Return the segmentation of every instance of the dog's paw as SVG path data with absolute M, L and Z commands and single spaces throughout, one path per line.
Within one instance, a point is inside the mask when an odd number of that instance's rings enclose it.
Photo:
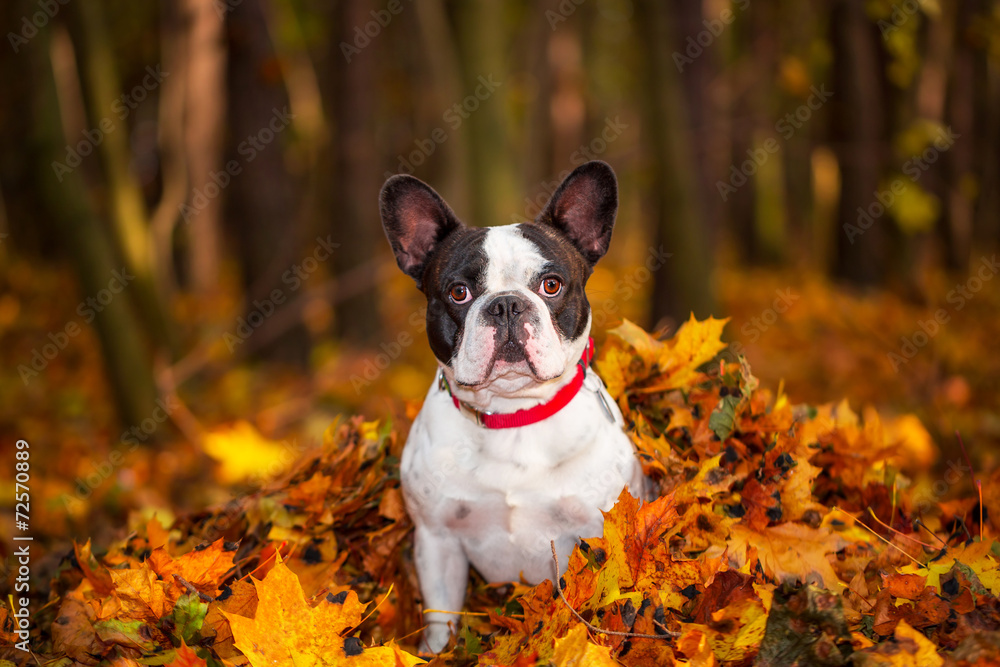
M 448 623 L 442 622 L 429 622 L 424 630 L 422 639 L 419 648 L 420 653 L 425 654 L 438 654 L 447 646 L 451 637 L 451 631 Z

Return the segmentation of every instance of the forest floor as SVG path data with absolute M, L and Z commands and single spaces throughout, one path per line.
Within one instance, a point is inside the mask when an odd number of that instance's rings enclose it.
M 622 500 L 608 516 L 604 540 L 589 540 L 573 554 L 562 597 L 550 584 L 491 586 L 472 580 L 469 605 L 458 644 L 442 664 L 533 664 L 585 658 L 592 664 L 650 664 L 649 659 L 704 665 L 787 659 L 790 635 L 808 624 L 816 638 L 801 656 L 858 654 L 857 664 L 994 664 L 1000 621 L 997 536 L 1000 516 L 1000 281 L 981 280 L 977 263 L 968 275 L 928 274 L 917 299 L 842 289 L 813 274 L 772 270 L 719 271 L 715 287 L 730 322 L 691 322 L 654 338 L 628 325 L 608 332 L 619 316 L 640 319 L 643 288 L 602 316 L 596 365 L 629 419 L 648 473 L 660 483 L 663 498 L 640 508 Z M 413 664 L 394 644 L 413 652 L 420 624 L 408 524 L 399 493 L 396 467 L 406 430 L 434 371 L 421 326 L 421 307 L 411 283 L 393 278 L 386 285 L 386 339 L 365 352 L 322 343 L 313 350 L 311 375 L 233 357 L 221 336 L 233 323 L 219 315 L 204 347 L 208 364 L 129 437 L 118 428 L 94 333 L 86 326 L 38 376 L 24 381 L 16 371 L 49 336 L 80 318 L 71 275 L 18 264 L 9 269 L 0 302 L 0 431 L 4 460 L 14 462 L 14 442 L 23 438 L 31 450 L 31 647 L 42 664 L 141 664 L 248 664 L 292 650 L 329 657 L 361 649 L 373 664 Z M 2 477 L 4 588 L 15 582 L 13 481 Z M 234 299 L 175 305 L 180 322 L 237 311 Z M 589 288 L 594 305 L 613 295 L 621 272 L 599 267 Z M 12 606 L 0 608 L 0 645 L 17 642 Z M 329 315 L 320 304 L 307 311 L 307 329 L 321 331 Z M 0 648 L 0 658 L 28 665 L 26 653 Z M 637 636 L 602 634 L 579 622 L 570 605 L 594 626 Z M 313 634 L 303 618 L 327 629 Z

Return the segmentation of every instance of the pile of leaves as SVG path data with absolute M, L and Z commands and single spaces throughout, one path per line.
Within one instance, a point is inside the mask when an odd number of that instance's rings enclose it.
M 844 403 L 811 407 L 759 387 L 746 362 L 717 362 L 724 320 L 690 321 L 671 340 L 661 341 L 627 322 L 610 332 L 594 364 L 625 415 L 645 471 L 659 486 L 658 499 L 642 505 L 625 492 L 606 516 L 604 537 L 583 540 L 570 556 L 568 570 L 556 583 L 489 585 L 473 576 L 465 615 L 456 618 L 457 640 L 432 665 L 789 665 L 985 665 L 1000 662 L 1000 542 L 996 541 L 1000 508 L 1000 471 L 980 481 L 962 459 L 935 468 L 936 449 L 918 420 L 909 415 L 883 420 L 870 408 L 857 415 Z M 404 438 L 389 425 L 354 418 L 330 426 L 320 449 L 304 454 L 294 470 L 259 491 L 207 511 L 182 517 L 166 529 L 156 518 L 97 557 L 88 541 L 67 556 L 32 629 L 31 644 L 41 665 L 412 665 L 421 626 L 418 586 L 412 565 L 411 529 L 398 484 L 398 460 Z M 0 641 L 15 641 L 9 608 L 0 609 Z

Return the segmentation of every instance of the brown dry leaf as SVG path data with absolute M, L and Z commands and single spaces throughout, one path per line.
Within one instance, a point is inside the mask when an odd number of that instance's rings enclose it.
M 89 581 L 99 595 L 107 595 L 113 590 L 114 584 L 107 569 L 92 555 L 91 542 L 88 538 L 86 543 L 82 545 L 74 543 L 74 552 L 78 563 L 83 574 Z
M 68 655 L 78 661 L 91 664 L 92 656 L 103 654 L 108 647 L 97 637 L 93 624 L 98 619 L 84 599 L 94 590 L 86 580 L 79 588 L 64 597 L 52 626 L 52 636 L 55 649 Z
M 179 596 L 179 592 L 170 583 L 159 580 L 156 573 L 144 562 L 140 567 L 133 569 L 109 570 L 114 586 L 114 595 L 122 604 L 118 615 L 123 616 L 127 619 L 136 619 L 155 624 L 172 609 Z

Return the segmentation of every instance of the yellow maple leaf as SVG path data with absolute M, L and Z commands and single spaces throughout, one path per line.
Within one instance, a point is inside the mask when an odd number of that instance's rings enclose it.
M 703 321 L 696 320 L 693 315 L 668 341 L 661 341 L 627 319 L 619 326 L 608 331 L 609 338 L 595 362 L 595 366 L 614 398 L 619 399 L 627 389 L 649 378 L 653 378 L 653 384 L 633 390 L 640 392 L 660 392 L 689 385 L 700 378 L 697 368 L 710 360 L 727 345 L 720 340 L 722 330 L 728 319 L 709 318 Z
M 758 558 L 765 573 L 780 581 L 806 581 L 819 576 L 825 589 L 838 593 L 847 585 L 838 578 L 827 557 L 846 546 L 847 542 L 839 535 L 825 528 L 814 529 L 799 523 L 786 523 L 756 531 L 743 524 L 732 525 L 728 545 L 729 551 L 740 567 L 745 566 L 747 549 L 751 546 L 757 549 Z
M 824 511 L 825 507 L 814 499 L 812 490 L 814 480 L 823 469 L 813 465 L 808 461 L 814 450 L 801 440 L 797 440 L 790 448 L 792 456 L 796 464 L 788 471 L 788 476 L 778 484 L 785 520 L 798 520 L 808 510 Z
M 601 356 L 594 361 L 594 365 L 605 384 L 606 388 L 611 396 L 618 402 L 625 394 L 626 390 L 632 381 L 628 372 L 632 357 L 631 353 L 614 346 L 606 346 L 601 352 Z
M 995 596 L 1000 596 L 1000 565 L 992 550 L 993 542 L 982 540 L 948 549 L 944 555 L 922 567 L 912 564 L 899 568 L 901 574 L 918 574 L 927 577 L 926 585 L 941 591 L 940 575 L 949 572 L 957 562 L 967 567 L 977 575 L 981 584 Z
M 223 427 L 205 436 L 203 442 L 204 451 L 222 464 L 219 469 L 219 477 L 222 482 L 228 484 L 252 478 L 266 479 L 283 471 L 295 459 L 295 453 L 287 444 L 266 439 L 249 423 L 241 420 L 229 427 Z
M 884 424 L 885 438 L 887 442 L 897 443 L 900 448 L 900 454 L 910 461 L 912 466 L 923 469 L 929 468 L 936 460 L 938 451 L 930 435 L 918 417 L 912 414 L 906 414 L 894 419 L 887 420 Z
M 922 667 L 939 667 L 944 664 L 944 660 L 938 653 L 936 645 L 925 636 L 904 621 L 900 620 L 894 632 L 895 644 L 894 651 L 879 654 L 890 659 L 888 664 L 900 667 L 907 667 L 911 665 L 918 665 Z
M 642 388 L 646 392 L 657 392 L 687 386 L 700 378 L 697 368 L 710 360 L 728 345 L 721 341 L 722 330 L 729 319 L 710 318 L 698 322 L 692 313 L 690 318 L 678 331 L 673 338 L 666 342 L 661 349 L 657 361 L 660 375 L 653 385 Z
M 596 645 L 588 641 L 587 631 L 584 625 L 580 624 L 575 626 L 562 638 L 555 641 L 555 647 L 553 657 L 553 664 L 557 667 L 613 667 L 618 664 L 612 659 L 608 648 Z
M 765 633 L 767 618 L 767 612 L 764 606 L 758 599 L 744 599 L 739 602 L 713 612 L 709 635 L 709 642 L 716 657 L 721 661 L 735 661 L 742 660 L 757 652 Z
M 277 564 L 262 581 L 252 578 L 258 594 L 257 610 L 253 619 L 223 612 L 231 625 L 236 648 L 245 654 L 253 667 L 271 666 L 276 664 L 303 667 L 319 667 L 348 664 L 355 665 L 383 665 L 394 667 L 399 663 L 406 667 L 422 663 L 419 658 L 401 651 L 393 644 L 377 647 L 354 647 L 351 651 L 360 650 L 359 654 L 351 655 L 349 664 L 345 648 L 345 633 L 361 623 L 363 606 L 352 590 L 340 604 L 325 599 L 313 608 L 308 605 L 297 577 L 281 560 L 279 554 Z

